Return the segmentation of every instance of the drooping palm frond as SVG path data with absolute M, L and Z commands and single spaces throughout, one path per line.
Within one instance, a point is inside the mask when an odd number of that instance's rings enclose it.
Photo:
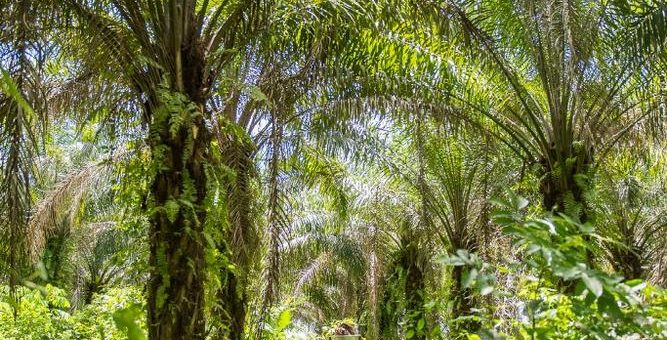
M 108 182 L 111 171 L 110 165 L 105 161 L 91 163 L 67 175 L 56 184 L 54 188 L 48 191 L 45 195 L 36 205 L 27 227 L 28 241 L 31 260 L 36 262 L 41 255 L 47 240 L 59 226 L 63 217 L 69 219 L 71 225 L 80 212 L 80 207 L 87 198 L 94 192 L 99 192 L 100 186 Z
M 261 334 L 261 326 L 264 322 L 268 312 L 273 305 L 280 297 L 280 271 L 281 259 L 280 246 L 286 242 L 285 238 L 288 227 L 288 223 L 289 219 L 288 214 L 287 201 L 281 188 L 281 179 L 279 178 L 283 131 L 283 128 L 278 126 L 278 122 L 275 116 L 272 123 L 271 156 L 269 167 L 268 192 L 268 207 L 267 228 L 268 238 L 264 269 L 264 287 L 262 287 L 260 314 L 257 323 L 256 335 Z
M 26 1 L 19 3 L 2 3 L 3 9 L 0 18 L 3 22 L 2 51 L 0 58 L 0 164 L 3 169 L 0 178 L 0 230 L 5 244 L 2 248 L 3 258 L 8 276 L 10 289 L 13 295 L 15 286 L 21 282 L 28 263 L 25 259 L 27 254 L 26 227 L 32 202 L 31 189 L 35 156 L 40 149 L 40 141 L 47 123 L 43 108 L 44 97 L 39 85 L 42 74 L 40 69 L 45 58 L 40 58 L 40 37 L 36 30 L 29 27 L 28 22 L 34 15 L 32 3 Z
M 630 51 L 638 60 L 643 60 L 656 57 L 665 59 L 664 47 L 667 40 L 667 4 L 662 1 L 612 1 L 611 4 L 617 12 L 613 13 L 619 17 L 626 26 L 625 44 L 630 47 Z
M 665 183 L 664 170 L 665 162 L 662 147 L 657 147 L 637 157 L 636 153 L 631 155 L 624 151 L 620 151 L 607 161 L 602 171 L 601 180 L 596 189 L 598 197 L 597 207 L 600 212 L 598 229 L 607 237 L 600 244 L 606 259 L 616 271 L 622 274 L 627 279 L 650 279 L 658 285 L 666 280 L 660 269 L 665 260 L 664 243 L 667 231 L 667 212 L 664 200 Z
M 442 10 L 448 9 L 476 42 L 475 54 L 481 56 L 471 69 L 464 66 L 471 63 L 457 64 L 457 76 L 467 86 L 455 87 L 450 96 L 453 102 L 485 116 L 502 129 L 504 134 L 516 145 L 515 149 L 532 162 L 542 163 L 543 169 L 541 190 L 547 209 L 572 207 L 583 201 L 583 187 L 574 178 L 594 169 L 595 159 L 601 158 L 633 126 L 651 112 L 652 94 L 644 89 L 651 85 L 641 75 L 641 67 L 619 51 L 616 41 L 619 33 L 605 29 L 604 21 L 609 9 L 605 6 L 584 1 L 560 2 L 543 1 L 507 2 L 492 1 L 478 6 L 471 1 L 458 4 L 436 5 Z M 579 213 L 583 217 L 585 208 L 579 205 Z
M 124 272 L 131 262 L 126 258 L 121 258 L 124 249 L 128 247 L 130 240 L 121 230 L 117 230 L 114 222 L 94 222 L 79 227 L 73 241 L 75 249 L 72 259 L 75 273 L 73 295 L 73 306 L 80 307 L 91 302 L 94 294 L 100 293 L 103 289 L 115 284 L 119 284 L 124 278 Z

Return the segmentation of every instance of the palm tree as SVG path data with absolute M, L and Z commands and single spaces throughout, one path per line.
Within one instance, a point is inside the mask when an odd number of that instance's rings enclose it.
M 267 1 L 208 3 L 188 0 L 176 1 L 127 1 L 95 2 L 66 0 L 62 3 L 74 14 L 82 29 L 81 35 L 91 46 L 97 69 L 110 67 L 123 76 L 122 85 L 134 90 L 140 107 L 142 122 L 148 126 L 148 146 L 150 150 L 151 176 L 144 207 L 150 221 L 150 279 L 148 285 L 148 316 L 149 334 L 151 339 L 201 338 L 205 336 L 204 304 L 205 256 L 204 228 L 208 224 L 207 213 L 212 197 L 209 188 L 214 185 L 215 177 L 211 177 L 216 161 L 211 145 L 213 136 L 208 125 L 212 120 L 212 112 L 207 103 L 224 69 L 235 57 L 234 49 L 243 52 L 259 27 L 265 22 Z M 245 317 L 235 315 L 238 296 L 232 295 L 224 303 L 224 308 L 235 319 Z
M 231 225 L 222 240 L 218 240 L 218 253 L 229 256 L 239 270 L 233 271 L 224 265 L 220 274 L 227 286 L 220 289 L 218 299 L 223 309 L 214 307 L 215 314 L 231 327 L 229 336 L 238 338 L 244 329 L 246 275 L 252 265 L 257 231 L 251 218 L 254 144 L 262 146 L 266 128 L 257 129 L 268 116 L 271 122 L 273 151 L 278 156 L 281 125 L 293 114 L 295 101 L 308 91 L 307 85 L 317 80 L 318 68 L 327 65 L 326 56 L 344 40 L 347 34 L 331 35 L 343 22 L 366 12 L 357 4 L 311 4 L 280 7 L 274 24 L 277 38 L 258 45 L 254 40 L 259 28 L 266 28 L 270 3 L 259 1 L 244 4 L 235 2 L 216 3 L 189 1 L 86 1 L 63 0 L 57 18 L 71 25 L 70 17 L 79 26 L 67 28 L 62 50 L 83 61 L 80 80 L 109 78 L 109 70 L 122 75 L 121 79 L 106 80 L 113 86 L 105 90 L 120 93 L 133 91 L 136 99 L 125 105 L 126 110 L 112 111 L 103 119 L 114 122 L 124 119 L 134 119 L 139 109 L 141 123 L 148 128 L 148 146 L 151 156 L 149 187 L 143 208 L 151 220 L 150 236 L 152 277 L 149 287 L 149 315 L 152 337 L 180 334 L 203 336 L 203 307 L 204 229 L 207 224 L 206 201 L 226 201 Z M 246 103 L 247 90 L 240 86 L 258 67 L 260 71 L 255 92 L 251 90 L 249 95 L 260 94 Z M 294 76 L 287 53 L 305 51 L 305 57 L 295 59 L 304 66 Z M 211 178 L 212 172 L 222 163 L 234 175 L 224 176 L 224 170 Z M 226 200 L 221 200 L 219 190 L 209 191 L 220 178 Z M 271 204 L 270 225 L 276 227 L 277 205 Z M 298 44 L 289 44 L 291 29 L 300 31 Z M 193 319 L 175 318 L 177 310 Z M 215 156 L 216 148 L 209 150 L 216 143 L 221 149 L 221 156 Z M 57 98 L 66 107 L 69 98 Z M 240 58 L 237 52 L 248 53 Z M 278 85 L 288 85 L 282 91 Z
M 364 255 L 364 241 L 366 237 L 362 226 L 356 224 L 354 218 L 350 213 L 347 198 L 341 198 L 340 194 L 350 188 L 345 177 L 341 176 L 345 173 L 335 161 L 314 160 L 328 165 L 329 169 L 319 168 L 330 173 L 325 177 L 335 181 L 339 188 L 335 189 L 336 193 L 327 192 L 327 187 L 331 185 L 320 179 L 313 189 L 306 188 L 300 195 L 306 199 L 292 204 L 293 214 L 291 219 L 289 238 L 279 250 L 285 260 L 280 267 L 284 270 L 286 282 L 294 282 L 283 287 L 293 290 L 295 298 L 304 297 L 306 302 L 298 314 L 299 318 L 322 324 L 346 317 L 358 318 L 362 310 L 364 301 L 365 281 L 368 262 Z M 331 171 L 331 167 L 338 170 Z
M 402 180 L 414 190 L 420 202 L 419 206 L 419 227 L 411 226 L 416 230 L 423 229 L 421 233 L 401 233 L 400 241 L 403 256 L 407 261 L 419 253 L 427 259 L 412 259 L 423 268 L 429 257 L 422 249 L 440 249 L 451 254 L 459 250 L 477 252 L 488 246 L 490 236 L 489 205 L 488 200 L 504 183 L 503 178 L 496 175 L 492 153 L 502 149 L 492 144 L 491 135 L 480 138 L 475 135 L 481 133 L 486 135 L 486 131 L 470 125 L 454 116 L 421 118 L 417 117 L 417 121 L 405 124 L 403 136 L 411 141 L 409 149 L 413 156 L 404 159 L 393 155 L 388 161 L 393 172 L 399 174 Z M 471 290 L 464 287 L 463 268 L 455 265 L 452 269 L 450 280 L 452 287 L 448 294 L 454 303 L 450 315 L 453 320 L 469 315 L 476 306 Z M 464 324 L 453 324 L 458 329 L 473 330 L 480 325 L 471 322 Z M 415 297 L 420 297 L 411 287 L 406 287 L 406 294 Z M 419 234 L 432 236 L 424 239 L 417 238 Z M 423 320 L 428 320 L 427 316 L 418 314 Z M 424 336 L 416 330 L 412 330 L 419 336 Z M 422 250 L 415 253 L 414 246 Z M 494 178 L 495 182 L 491 184 L 489 178 Z
M 30 262 L 42 262 L 47 272 L 46 281 L 60 287 L 70 287 L 72 291 L 72 306 L 77 308 L 90 303 L 94 295 L 112 284 L 132 281 L 128 266 L 142 253 L 129 250 L 132 242 L 127 232 L 119 229 L 114 221 L 120 210 L 119 206 L 114 203 L 112 185 L 115 178 L 112 174 L 113 162 L 120 162 L 129 157 L 130 153 L 117 153 L 114 158 L 86 162 L 70 171 L 63 178 L 57 178 L 55 183 L 39 184 L 47 189 L 42 197 L 37 201 L 27 226 L 27 243 Z M 84 151 L 82 159 L 98 156 L 94 153 Z M 47 171 L 41 171 L 40 178 L 48 178 Z M 47 168 L 55 165 L 48 161 L 42 167 Z
M 623 275 L 626 280 L 639 279 L 651 279 L 658 284 L 665 281 L 664 274 L 659 271 L 653 272 L 648 268 L 660 268 L 660 263 L 664 261 L 665 253 L 661 246 L 664 242 L 667 225 L 667 213 L 664 200 L 664 160 L 662 148 L 658 147 L 637 158 L 637 152 L 620 151 L 608 161 L 602 172 L 601 183 L 596 187 L 599 198 L 596 203 L 599 212 L 599 228 L 607 238 L 600 243 L 606 258 L 615 271 Z
M 452 17 L 473 44 L 469 44 L 470 58 L 479 57 L 474 64 L 460 57 L 460 50 L 441 57 L 450 59 L 460 85 L 453 86 L 447 95 L 448 104 L 465 108 L 466 112 L 482 114 L 503 130 L 502 134 L 493 133 L 536 169 L 541 181 L 540 188 L 544 209 L 571 213 L 583 220 L 587 219 L 586 193 L 589 188 L 589 178 L 595 168 L 595 161 L 603 157 L 618 140 L 635 124 L 651 112 L 652 96 L 643 90 L 656 84 L 641 77 L 644 63 L 651 57 L 641 56 L 641 62 L 637 62 L 637 57 L 619 49 L 618 40 L 633 30 L 626 29 L 612 7 L 589 1 L 555 2 L 547 1 L 520 1 L 511 3 L 493 1 L 479 4 L 450 2 L 443 4 L 425 4 L 438 15 Z M 436 23 L 434 36 L 448 31 L 449 22 Z M 468 120 L 476 120 L 475 115 L 466 114 Z
M 466 137 L 464 132 L 448 138 L 432 136 L 425 149 L 428 160 L 428 172 L 433 179 L 423 193 L 426 199 L 428 209 L 433 219 L 439 223 L 434 227 L 438 232 L 444 247 L 448 252 L 453 253 L 461 249 L 472 253 L 481 251 L 484 244 L 489 222 L 488 201 L 491 197 L 491 191 L 501 186 L 502 179 L 497 176 L 495 184 L 489 186 L 488 179 L 493 175 L 493 165 L 488 162 L 491 149 L 487 146 L 471 142 L 465 143 Z M 452 318 L 455 319 L 470 314 L 476 305 L 472 295 L 472 291 L 464 287 L 463 266 L 454 266 L 451 273 L 452 287 L 451 295 L 453 303 Z M 473 331 L 480 325 L 470 322 L 458 328 Z M 475 133 L 475 129 L 468 133 Z
M 114 228 L 115 224 L 111 222 L 97 222 L 85 225 L 83 230 L 77 230 L 74 239 L 76 250 L 72 258 L 75 265 L 75 284 L 73 300 L 73 305 L 78 307 L 91 303 L 94 295 L 100 293 L 106 288 L 123 281 L 124 277 L 127 273 L 127 267 L 131 262 L 119 257 L 129 252 L 122 252 L 127 249 L 130 242 L 127 234 Z
M 32 203 L 31 188 L 33 180 L 34 156 L 37 152 L 48 125 L 46 110 L 46 88 L 42 88 L 44 77 L 44 65 L 48 57 L 53 56 L 46 44 L 44 21 L 38 20 L 43 12 L 30 1 L 12 2 L 3 1 L 0 5 L 3 9 L 0 19 L 3 23 L 0 35 L 0 70 L 2 74 L 0 80 L 0 164 L 3 170 L 0 176 L 0 231 L 3 240 L 2 257 L 6 266 L 3 271 L 8 277 L 11 295 L 14 299 L 15 286 L 21 283 L 29 266 L 26 238 L 26 230 Z
M 328 55 L 335 56 L 335 50 L 350 34 L 340 31 L 341 23 L 356 17 L 365 18 L 366 10 L 354 2 L 337 4 L 286 4 L 274 7 L 268 2 L 210 4 L 207 0 L 197 7 L 195 1 L 168 2 L 160 1 L 113 1 L 108 5 L 78 1 L 64 1 L 88 30 L 81 35 L 94 44 L 97 54 L 83 58 L 95 66 L 110 67 L 125 76 L 122 85 L 135 91 L 139 98 L 143 124 L 147 125 L 154 175 L 145 206 L 147 212 L 151 212 L 151 233 L 153 277 L 149 297 L 150 324 L 168 324 L 171 312 L 154 310 L 164 295 L 170 299 L 183 291 L 191 295 L 178 298 L 190 302 L 181 304 L 168 301 L 165 305 L 191 306 L 196 333 L 200 334 L 200 290 L 203 264 L 202 231 L 206 224 L 205 200 L 226 202 L 230 225 L 222 239 L 218 240 L 218 253 L 229 257 L 238 270 L 232 271 L 223 265 L 219 275 L 227 286 L 219 288 L 218 303 L 213 304 L 214 313 L 226 324 L 230 324 L 229 336 L 236 339 L 244 330 L 247 275 L 253 265 L 258 232 L 253 220 L 251 183 L 254 176 L 254 158 L 257 150 L 265 144 L 266 131 L 274 131 L 270 137 L 273 153 L 279 156 L 280 125 L 288 122 L 294 114 L 294 103 L 309 91 L 308 86 L 318 80 L 319 69 L 328 66 Z M 218 191 L 210 192 L 209 173 L 218 160 L 225 167 L 213 178 L 222 179 L 223 200 Z M 167 278 L 175 283 L 166 283 L 162 255 L 157 253 L 166 252 L 166 263 L 178 269 Z M 271 229 L 281 223 L 276 220 L 278 205 L 271 203 L 269 217 Z M 272 38 L 257 42 L 255 33 L 260 26 Z M 192 289 L 177 288 L 181 277 L 186 278 L 196 286 Z M 218 158 L 209 148 L 213 143 L 220 147 L 222 154 Z M 191 272 L 186 265 L 174 265 L 174 260 L 196 264 Z M 270 9 L 278 9 L 273 22 L 266 22 Z M 169 259 L 172 253 L 188 253 L 194 262 L 181 255 Z M 109 55 L 119 56 L 120 66 L 108 60 Z M 300 38 L 295 44 L 289 35 L 296 32 Z M 193 235 L 183 235 L 181 228 L 194 231 Z M 176 244 L 183 244 L 185 251 L 174 248 Z M 296 52 L 304 52 L 304 57 L 294 58 Z M 301 69 L 294 72 L 294 63 L 301 64 Z M 224 176 L 226 169 L 232 169 L 232 176 Z M 239 58 L 234 49 L 247 54 Z M 185 200 L 178 195 L 189 194 Z
M 366 260 L 363 255 L 363 249 L 359 239 L 355 239 L 354 230 L 345 230 L 341 232 L 334 232 L 330 227 L 321 229 L 316 226 L 311 226 L 311 232 L 297 234 L 298 236 L 288 242 L 290 249 L 285 251 L 285 257 L 294 254 L 313 255 L 300 257 L 304 259 L 311 257 L 312 261 L 302 264 L 294 291 L 294 295 L 298 297 L 303 296 L 308 300 L 299 316 L 306 320 L 311 320 L 321 324 L 346 317 L 359 318 L 363 309 L 366 267 Z M 300 264 L 292 262 L 292 267 Z

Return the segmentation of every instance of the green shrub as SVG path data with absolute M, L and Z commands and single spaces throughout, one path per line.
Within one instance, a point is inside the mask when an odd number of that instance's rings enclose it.
M 461 251 L 444 259 L 446 264 L 466 267 L 465 286 L 477 289 L 477 295 L 495 294 L 507 296 L 513 294 L 518 298 L 519 315 L 509 328 L 508 334 L 500 335 L 497 327 L 489 327 L 479 334 L 485 338 L 552 339 L 662 339 L 667 338 L 667 293 L 664 289 L 652 286 L 641 280 L 624 281 L 622 277 L 599 269 L 590 263 L 588 256 L 592 249 L 592 241 L 601 237 L 590 224 L 582 224 L 566 215 L 554 216 L 524 216 L 522 212 L 528 203 L 525 199 L 511 196 L 510 200 L 497 202 L 501 209 L 494 219 L 513 240 L 513 248 L 523 254 L 521 263 L 508 264 L 509 271 L 518 278 L 519 286 L 505 290 L 491 288 L 493 276 L 488 274 L 489 265 L 473 254 Z M 494 317 L 487 314 L 486 319 L 490 320 Z M 471 338 L 480 338 L 472 334 Z
M 17 288 L 17 296 L 20 297 L 15 319 L 13 304 L 9 296 L 9 289 L 5 286 L 0 287 L 0 294 L 2 298 L 0 305 L 0 339 L 106 339 L 142 339 L 146 330 L 142 304 L 143 299 L 139 289 L 132 287 L 107 289 L 103 294 L 96 294 L 91 303 L 78 310 L 69 311 L 70 305 L 64 290 L 50 285 L 33 289 L 22 287 Z

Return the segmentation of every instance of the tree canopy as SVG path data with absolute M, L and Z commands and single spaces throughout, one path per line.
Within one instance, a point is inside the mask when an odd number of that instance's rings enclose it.
M 364 339 L 659 339 L 667 336 L 667 3 L 656 0 L 443 0 L 0 0 L 0 338 L 17 339 Z

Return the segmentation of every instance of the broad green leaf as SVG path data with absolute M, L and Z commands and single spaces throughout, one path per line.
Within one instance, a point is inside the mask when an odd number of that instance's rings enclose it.
M 420 318 L 417 324 L 417 330 L 420 331 L 424 328 L 425 324 L 425 320 L 422 318 Z
M 478 271 L 474 268 L 470 270 L 463 273 L 461 280 L 462 286 L 467 288 L 471 286 L 472 284 L 476 279 L 478 275 Z
M 134 305 L 127 308 L 120 309 L 113 313 L 113 319 L 116 325 L 119 329 L 127 334 L 127 340 L 143 340 L 147 338 L 143 331 L 138 324 L 138 320 L 143 316 L 143 312 L 139 306 Z
M 597 297 L 601 297 L 603 289 L 602 288 L 602 283 L 595 277 L 589 276 L 588 274 L 584 273 L 582 275 L 582 279 L 588 290 L 592 293 Z
M 278 331 L 282 331 L 283 330 L 289 326 L 292 320 L 292 318 L 291 311 L 288 309 L 284 309 L 279 315 L 277 322 L 277 327 Z

